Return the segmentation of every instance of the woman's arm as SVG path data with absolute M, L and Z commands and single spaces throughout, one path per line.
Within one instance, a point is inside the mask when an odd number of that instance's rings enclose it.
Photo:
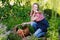
M 31 17 L 31 21 L 35 21 L 38 17 L 36 15 L 35 17 Z
M 31 10 L 30 16 L 32 16 L 33 10 Z
M 20 25 L 31 24 L 31 20 L 30 22 L 25 22 Z

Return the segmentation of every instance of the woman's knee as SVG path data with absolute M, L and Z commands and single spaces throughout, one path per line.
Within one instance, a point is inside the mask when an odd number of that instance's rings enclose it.
M 31 26 L 36 26 L 38 24 L 35 22 L 31 22 Z
M 35 22 L 31 22 L 31 25 L 36 31 L 37 27 L 37 23 Z

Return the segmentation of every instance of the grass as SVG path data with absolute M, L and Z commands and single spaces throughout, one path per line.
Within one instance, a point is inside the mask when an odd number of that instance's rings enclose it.
M 2 8 L 0 7 L 0 23 L 2 23 L 7 26 L 7 31 L 12 29 L 15 25 L 23 23 L 23 22 L 29 22 L 30 21 L 30 17 L 29 14 L 31 9 L 31 4 L 28 2 L 26 3 L 26 5 L 23 6 L 20 5 L 20 6 L 17 5 L 17 3 L 15 5 L 12 6 L 8 4 L 8 1 L 6 2 L 7 4 L 6 5 L 4 5 L 4 7 Z M 46 18 L 48 18 L 47 20 L 49 21 L 49 25 L 51 26 L 48 29 L 47 35 L 46 35 L 48 39 L 48 40 L 58 40 L 58 28 L 60 26 L 60 18 L 55 15 L 55 14 L 58 14 L 56 13 L 56 9 L 55 10 L 52 8 L 51 10 L 50 8 L 47 8 L 47 6 L 51 6 L 48 4 L 44 6 L 44 5 L 41 7 L 40 8 L 43 11 L 44 7 L 46 7 L 46 9 L 50 9 L 50 10 L 47 10 L 47 11 L 46 10 L 44 14 L 46 13 L 45 17 L 46 16 Z M 21 40 L 21 38 L 17 35 L 16 34 L 10 34 L 10 35 L 8 35 L 8 37 L 7 37 L 6 39 L 3 37 L 2 38 L 0 37 L 0 40 L 4 40 L 5 39 L 6 40 L 7 38 L 9 38 L 10 40 Z M 31 40 L 38 40 L 39 39 L 33 36 L 31 36 Z M 30 28 L 30 31 L 33 33 L 33 31 L 32 31 L 34 29 Z M 0 33 L 3 33 L 4 31 L 0 29 Z M 49 15 L 48 17 L 47 15 Z M 55 17 L 57 17 L 55 18 Z M 54 7 L 55 8 L 55 7 Z M 54 11 L 55 11 L 55 12 Z M 1 32 L 2 31 L 2 32 Z M 3 39 L 4 38 L 4 39 Z

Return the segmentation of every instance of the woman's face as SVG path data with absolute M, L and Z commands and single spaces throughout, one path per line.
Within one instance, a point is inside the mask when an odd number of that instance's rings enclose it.
M 32 8 L 33 11 L 37 11 L 38 9 L 38 7 L 35 3 Z

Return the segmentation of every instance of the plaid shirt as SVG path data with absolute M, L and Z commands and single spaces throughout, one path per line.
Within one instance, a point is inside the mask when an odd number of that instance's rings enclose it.
M 35 17 L 37 17 L 35 21 L 40 21 L 44 19 L 45 18 L 43 14 L 44 13 L 38 12 L 36 14 L 35 12 Z

